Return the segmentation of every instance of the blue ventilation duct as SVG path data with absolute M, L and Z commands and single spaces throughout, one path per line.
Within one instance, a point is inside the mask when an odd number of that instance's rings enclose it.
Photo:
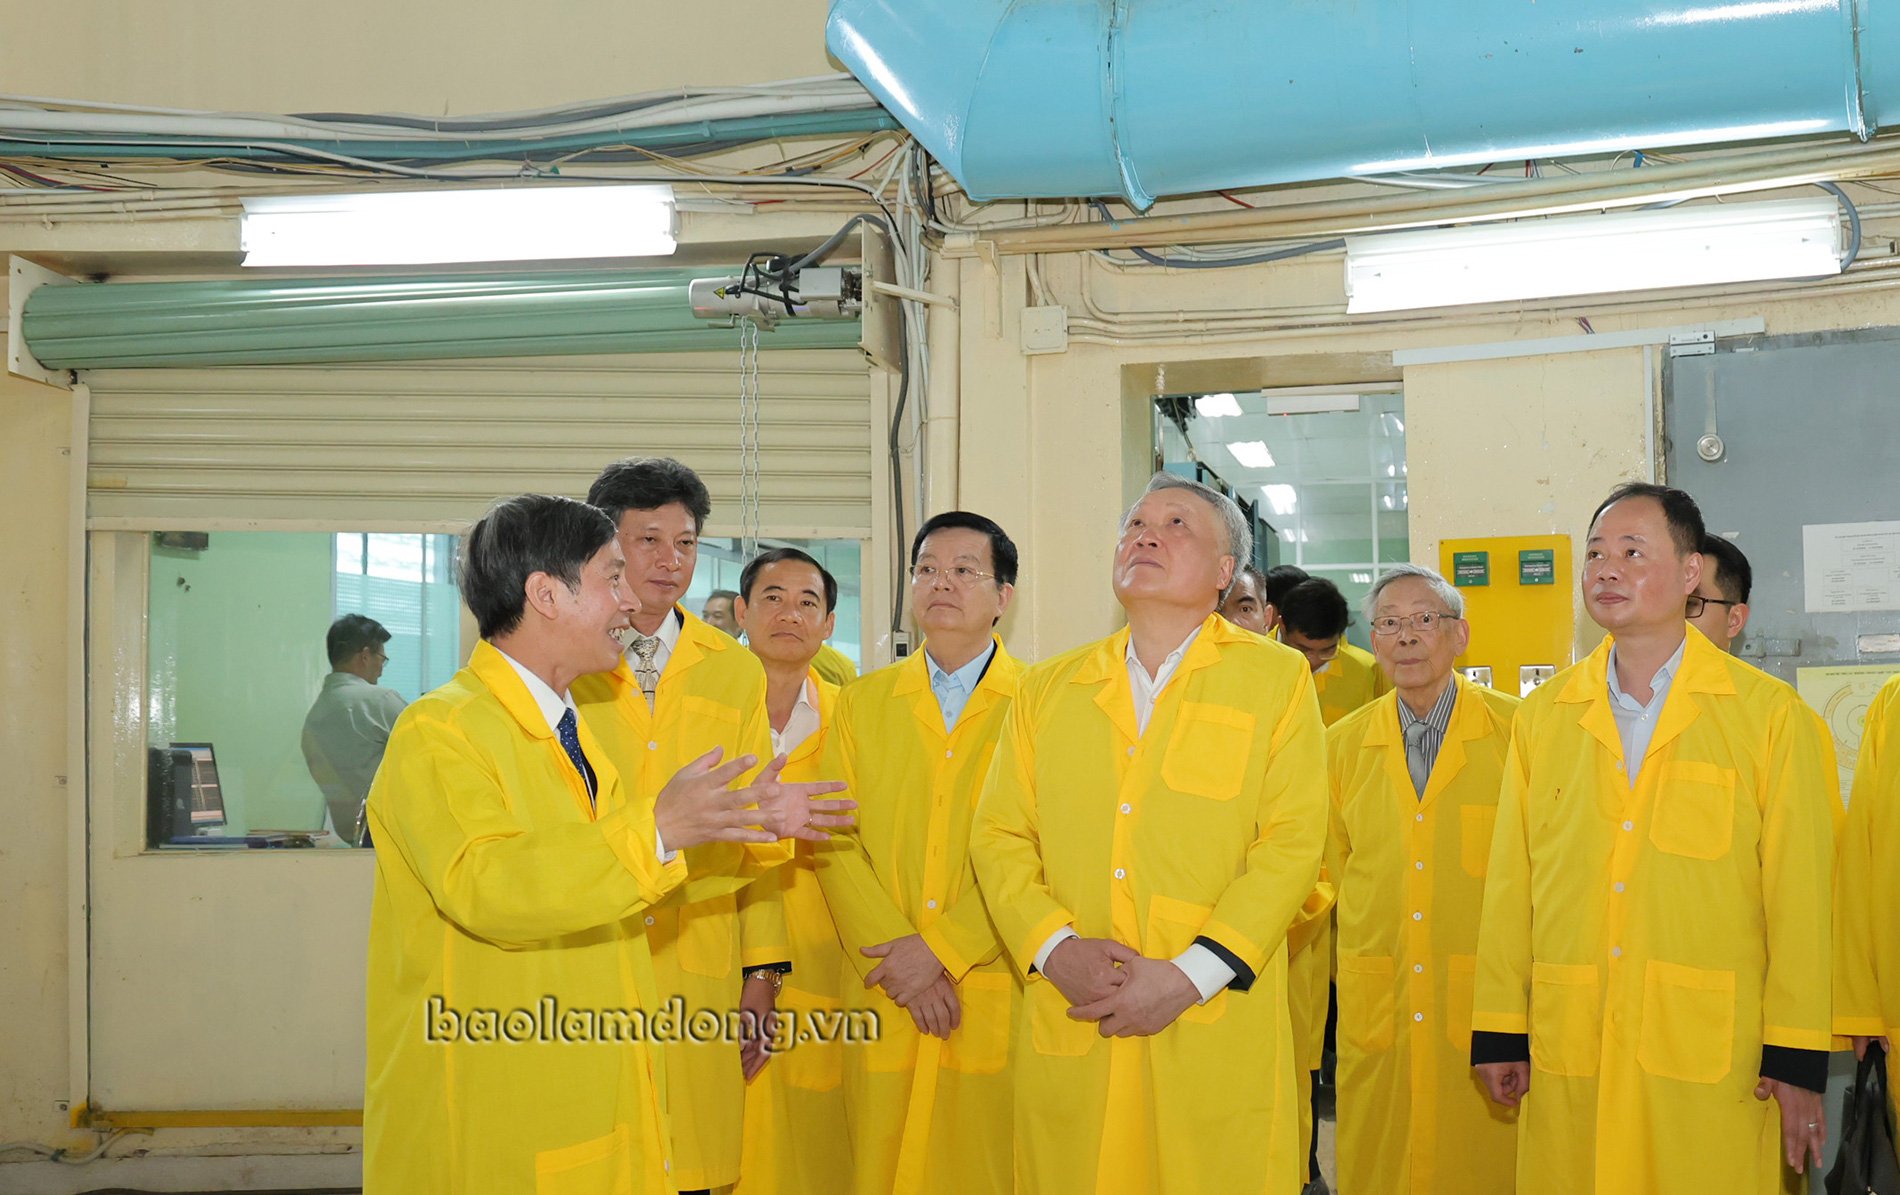
M 1166 195 L 1502 161 L 1848 132 L 1865 139 L 1893 113 L 1894 22 L 1870 0 L 1067 0 L 831 0 L 827 46 L 977 200 L 1117 196 L 1141 210 Z

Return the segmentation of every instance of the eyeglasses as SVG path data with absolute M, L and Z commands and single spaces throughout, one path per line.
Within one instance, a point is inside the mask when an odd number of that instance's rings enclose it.
M 1743 603 L 1724 599 L 1706 598 L 1700 595 L 1690 595 L 1685 601 L 1685 614 L 1687 618 L 1692 619 L 1702 616 L 1707 604 L 1712 604 L 1733 607 Z
M 1432 611 L 1423 611 L 1407 616 L 1385 616 L 1371 620 L 1371 628 L 1374 634 L 1383 637 L 1398 635 L 1402 629 L 1411 629 L 1418 633 L 1430 633 L 1438 628 L 1440 623 L 1457 621 L 1454 615 Z
M 944 569 L 931 565 L 917 565 L 910 571 L 913 584 L 930 585 L 942 577 L 958 587 L 967 587 L 979 581 L 995 579 L 995 574 L 985 572 L 966 566 L 952 566 Z

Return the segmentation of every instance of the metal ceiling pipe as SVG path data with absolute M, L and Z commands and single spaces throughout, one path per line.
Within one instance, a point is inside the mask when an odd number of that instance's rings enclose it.
M 1158 196 L 1529 159 L 1847 132 L 1864 139 L 1894 115 L 1895 20 L 1879 20 L 1870 0 L 1597 0 L 1589 5 L 1507 0 L 831 0 L 827 46 L 976 199 L 1118 197 L 1144 211 Z

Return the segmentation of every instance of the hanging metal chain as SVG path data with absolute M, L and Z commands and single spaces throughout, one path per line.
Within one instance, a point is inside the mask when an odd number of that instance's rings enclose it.
M 761 522 L 761 490 L 760 433 L 759 328 L 755 321 L 741 317 L 737 321 L 740 338 L 740 516 L 741 549 L 744 559 L 749 561 L 757 553 Z

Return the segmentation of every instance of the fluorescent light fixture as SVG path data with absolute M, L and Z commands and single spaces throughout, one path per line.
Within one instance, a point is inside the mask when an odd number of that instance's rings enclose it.
M 1194 400 L 1200 416 L 1213 418 L 1239 416 L 1244 414 L 1233 393 L 1219 393 L 1200 396 Z
M 1360 410 L 1362 396 L 1358 394 L 1323 394 L 1286 397 L 1268 396 L 1266 402 L 1268 415 L 1284 415 L 1338 413 L 1355 413 Z
M 1348 312 L 1358 313 L 1775 279 L 1831 276 L 1842 270 L 1841 214 L 1833 197 L 1673 208 L 1347 237 L 1346 268 Z
M 1247 468 L 1265 469 L 1274 467 L 1275 461 L 1267 445 L 1262 441 L 1242 441 L 1226 444 L 1228 451 L 1239 464 Z
M 1351 574 L 1351 581 L 1356 584 L 1370 584 L 1372 580 L 1371 574 L 1363 572 L 1355 572 Z
M 1292 513 L 1297 508 L 1297 492 L 1292 485 L 1276 484 L 1262 487 L 1262 492 L 1274 514 L 1282 516 Z
M 662 185 L 540 186 L 502 189 L 450 190 L 246 198 L 240 226 L 245 266 L 419 265 L 440 263 L 644 257 L 670 255 L 676 249 L 676 214 L 671 188 Z

